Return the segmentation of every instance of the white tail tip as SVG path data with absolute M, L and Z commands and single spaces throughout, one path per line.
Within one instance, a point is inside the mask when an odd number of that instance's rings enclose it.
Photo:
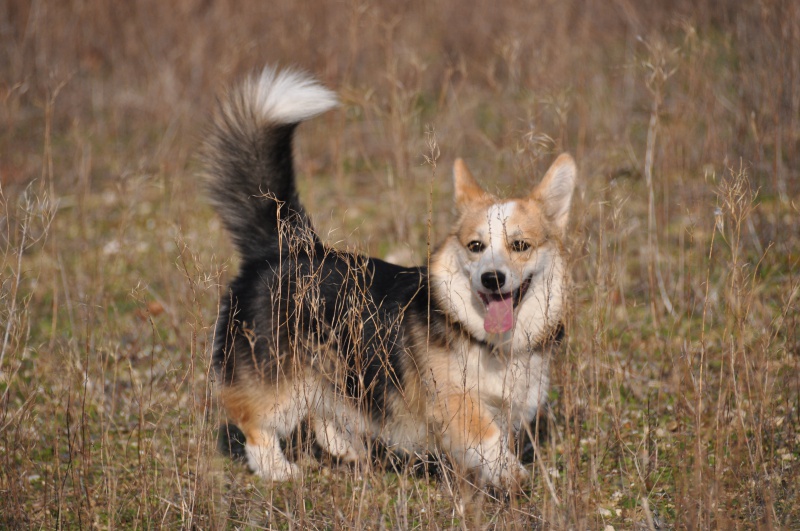
M 290 69 L 280 70 L 268 66 L 258 75 L 254 75 L 246 79 L 241 88 L 243 94 L 258 117 L 268 122 L 287 124 L 300 122 L 322 113 L 338 105 L 338 100 L 335 93 L 321 85 L 316 79 L 301 71 Z

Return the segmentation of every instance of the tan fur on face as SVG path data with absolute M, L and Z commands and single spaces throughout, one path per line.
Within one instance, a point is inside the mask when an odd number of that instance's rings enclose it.
M 454 173 L 455 203 L 460 212 L 464 212 L 464 209 L 476 205 L 481 204 L 485 206 L 493 203 L 498 200 L 482 188 L 475 179 L 462 159 L 458 158 L 454 163 Z
M 515 209 L 507 224 L 507 237 L 510 242 L 516 239 L 524 239 L 528 241 L 532 247 L 537 247 L 541 245 L 551 236 L 553 232 L 541 210 L 540 206 L 536 201 L 528 200 L 517 200 L 515 203 Z
M 513 205 L 513 213 L 504 225 L 502 237 L 504 243 L 503 248 L 517 260 L 529 258 L 530 251 L 525 253 L 511 253 L 509 246 L 514 240 L 523 240 L 531 245 L 531 251 L 557 235 L 558 231 L 552 227 L 543 214 L 537 201 L 530 199 L 518 199 L 507 202 Z M 454 234 L 460 244 L 465 247 L 472 241 L 482 241 L 488 244 L 489 238 L 498 238 L 496 234 L 488 234 L 487 227 L 487 210 L 493 203 L 489 201 L 477 201 L 466 205 L 459 224 L 454 227 Z

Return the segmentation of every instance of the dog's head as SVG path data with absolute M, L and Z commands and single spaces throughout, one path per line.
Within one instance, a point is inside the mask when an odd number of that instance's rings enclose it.
M 542 334 L 561 318 L 565 277 L 562 243 L 576 178 L 576 167 L 571 155 L 562 154 L 552 165 L 540 183 L 524 198 L 501 200 L 485 191 L 477 182 L 461 159 L 456 160 L 454 167 L 455 199 L 459 217 L 453 231 L 432 261 L 431 276 L 435 296 L 474 337 L 495 344 L 511 343 L 512 349 L 524 348 L 541 339 Z

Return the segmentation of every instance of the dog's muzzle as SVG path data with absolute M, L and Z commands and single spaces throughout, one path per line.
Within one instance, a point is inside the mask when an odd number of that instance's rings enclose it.
M 486 288 L 492 290 L 488 293 L 477 292 L 485 307 L 484 328 L 487 333 L 494 334 L 500 334 L 510 331 L 514 325 L 514 311 L 524 297 L 530 287 L 531 277 L 527 277 L 516 290 L 505 293 L 500 291 L 505 284 L 505 274 L 499 271 L 492 271 L 481 274 L 481 284 Z

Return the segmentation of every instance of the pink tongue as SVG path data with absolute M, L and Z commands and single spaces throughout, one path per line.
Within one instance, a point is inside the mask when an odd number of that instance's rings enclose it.
M 486 314 L 484 322 L 485 331 L 491 334 L 499 334 L 509 331 L 513 326 L 513 297 L 508 297 L 501 300 L 491 300 L 486 306 Z

